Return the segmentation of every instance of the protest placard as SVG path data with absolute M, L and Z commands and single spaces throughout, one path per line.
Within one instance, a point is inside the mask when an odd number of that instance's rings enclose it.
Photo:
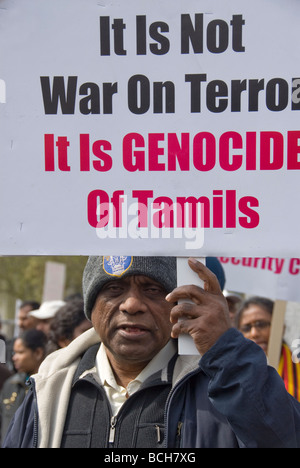
M 45 266 L 45 270 L 43 290 L 43 302 L 48 301 L 59 300 L 63 300 L 64 296 L 65 287 L 66 279 L 66 265 L 61 263 L 47 261 Z
M 248 252 L 253 256 L 298 256 L 300 244 L 300 222 L 295 209 L 300 200 L 299 177 L 300 130 L 299 126 L 300 86 L 298 23 L 300 4 L 295 0 L 231 0 L 192 0 L 188 2 L 164 0 L 129 0 L 123 3 L 112 0 L 27 0 L 23 2 L 0 0 L 0 133 L 0 215 L 0 254 L 92 254 L 100 251 L 154 255 L 197 256 L 218 255 L 241 256 Z
M 224 269 L 226 277 L 226 289 L 251 295 L 255 295 L 272 298 L 274 300 L 278 300 L 300 302 L 299 280 L 300 274 L 300 258 L 272 258 L 230 257 L 220 257 L 219 259 Z

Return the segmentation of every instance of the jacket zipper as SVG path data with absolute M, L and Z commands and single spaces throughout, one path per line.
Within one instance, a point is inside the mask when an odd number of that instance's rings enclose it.
M 120 410 L 116 416 L 111 416 L 110 421 L 109 436 L 108 445 L 109 449 L 114 447 L 116 431 L 118 421 L 121 419 L 122 414 L 125 410 L 127 403 L 128 399 L 122 406 Z M 161 434 L 160 427 L 157 425 L 153 425 L 155 432 L 156 430 L 158 444 L 159 442 L 160 444 L 162 437 L 161 439 Z M 111 408 L 106 394 L 104 390 L 103 391 L 103 392 L 105 396 L 105 401 L 107 402 L 108 408 L 111 415 Z M 134 393 L 133 397 L 135 397 L 139 392 L 145 390 L 143 389 Z
M 115 431 L 117 422 L 117 418 L 116 416 L 112 416 L 110 421 L 110 425 L 109 442 L 109 447 L 113 447 L 115 439 Z
M 116 416 L 112 416 L 110 422 L 109 442 L 109 448 L 113 448 L 114 446 L 115 438 L 115 434 L 117 422 L 118 420 Z M 160 443 L 161 441 L 161 430 L 159 426 L 160 425 L 154 425 L 157 437 L 157 442 Z M 180 434 L 181 427 L 182 423 L 179 423 L 178 426 L 177 432 Z
M 174 396 L 177 391 L 188 379 L 194 375 L 198 374 L 201 370 L 199 367 L 182 378 L 171 390 L 168 396 L 167 401 L 165 407 L 164 418 L 165 434 L 163 447 L 168 449 L 168 419 L 169 409 L 171 405 L 171 402 Z M 183 424 L 183 422 L 179 421 L 177 427 L 176 431 L 176 435 L 177 437 L 181 437 L 181 433 Z

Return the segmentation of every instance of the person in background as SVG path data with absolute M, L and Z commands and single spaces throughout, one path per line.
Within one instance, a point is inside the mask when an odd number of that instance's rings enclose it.
M 40 305 L 38 302 L 31 300 L 22 302 L 17 313 L 16 322 L 17 320 L 17 335 L 19 335 L 26 331 L 31 329 L 35 329 L 38 322 L 35 318 L 30 315 L 30 312 L 39 309 Z M 14 367 L 12 359 L 13 353 L 13 349 L 15 338 L 6 340 L 6 364 L 9 370 L 13 372 L 16 371 Z
M 67 346 L 76 338 L 92 326 L 91 322 L 87 320 L 84 311 L 84 303 L 82 299 L 78 299 L 74 300 L 69 300 L 56 314 L 50 326 L 49 337 L 49 341 L 47 347 L 47 355 L 54 351 Z
M 20 306 L 18 313 L 17 321 L 19 330 L 20 332 L 21 333 L 27 330 L 36 328 L 36 326 L 38 322 L 36 318 L 34 316 L 30 315 L 30 312 L 33 311 L 38 310 L 41 304 L 35 301 L 24 301 Z
M 225 292 L 224 295 L 226 299 L 228 306 L 229 310 L 229 314 L 232 325 L 233 326 L 235 326 L 235 318 L 238 311 L 243 301 L 242 297 L 239 295 L 235 293 L 231 292 Z
M 241 331 L 245 337 L 253 341 L 262 348 L 266 355 L 267 355 L 271 327 L 272 315 L 274 306 L 274 302 L 269 299 L 255 296 L 257 297 L 252 297 L 243 302 L 236 316 L 236 328 Z M 278 371 L 284 382 L 287 391 L 300 402 L 300 363 L 294 363 L 292 359 L 292 354 L 289 348 L 285 342 L 283 342 Z
M 39 309 L 34 311 L 30 312 L 30 314 L 33 318 L 37 319 L 36 329 L 42 331 L 48 336 L 50 329 L 51 324 L 58 310 L 66 304 L 66 302 L 61 300 L 57 300 L 53 301 L 47 301 L 43 303 Z
M 17 373 L 6 380 L 3 386 L 0 397 L 0 407 L 1 433 L 1 438 L 3 441 L 11 420 L 17 410 L 22 403 L 28 390 L 26 383 L 29 377 L 37 372 L 45 356 L 47 337 L 42 331 L 33 329 L 25 331 L 19 338 L 15 339 L 13 360 Z

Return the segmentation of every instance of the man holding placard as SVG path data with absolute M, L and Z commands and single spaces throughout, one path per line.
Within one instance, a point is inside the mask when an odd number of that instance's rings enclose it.
M 193 285 L 176 287 L 176 259 L 171 257 L 90 257 L 83 276 L 83 288 L 86 314 L 95 328 L 88 331 L 65 348 L 51 355 L 44 361 L 38 374 L 32 378 L 32 385 L 25 402 L 13 421 L 5 442 L 4 447 L 63 447 L 150 448 L 255 447 L 299 447 L 300 406 L 286 391 L 283 383 L 276 371 L 268 366 L 264 352 L 254 343 L 245 339 L 239 332 L 230 326 L 227 304 L 215 275 L 200 262 L 190 258 L 189 266 L 203 282 L 203 288 Z M 191 336 L 201 356 L 179 356 L 177 350 L 177 337 L 186 333 Z

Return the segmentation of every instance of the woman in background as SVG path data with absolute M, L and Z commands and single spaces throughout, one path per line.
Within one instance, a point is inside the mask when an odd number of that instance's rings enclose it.
M 46 346 L 47 340 L 46 336 L 42 331 L 31 329 L 23 333 L 20 337 L 15 340 L 14 345 L 13 363 L 17 373 L 12 376 L 4 383 L 0 398 L 1 435 L 3 441 L 11 420 L 17 410 L 22 403 L 28 390 L 26 384 L 29 377 L 37 372 L 46 355 Z
M 274 302 L 269 299 L 258 297 L 253 297 L 243 302 L 236 316 L 236 326 L 243 334 L 247 338 L 253 341 L 263 349 L 266 354 L 267 354 L 271 325 Z M 282 342 L 282 347 L 281 356 L 279 364 L 278 371 L 284 382 L 287 391 L 299 401 L 300 401 L 300 363 L 294 363 L 292 359 L 292 353 L 286 343 Z

